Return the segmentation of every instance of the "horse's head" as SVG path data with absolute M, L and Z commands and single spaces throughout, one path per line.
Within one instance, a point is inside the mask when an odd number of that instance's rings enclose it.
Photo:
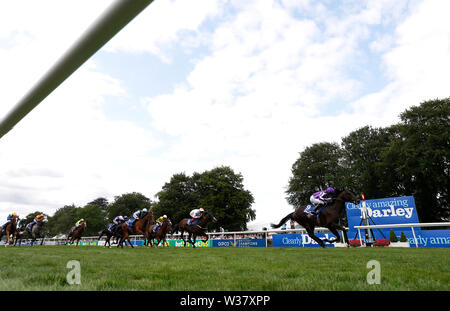
M 167 232 L 172 232 L 172 221 L 171 223 L 170 219 L 167 218 L 164 222 L 165 224 L 166 222 L 167 228 Z
M 210 213 L 204 212 L 203 216 L 206 221 L 218 222 L 217 221 L 217 219 Z
M 358 197 L 349 190 L 345 189 L 344 189 L 337 195 L 337 199 L 338 198 L 345 201 L 346 202 L 350 202 L 356 205 L 358 205 L 360 201 L 360 198 Z

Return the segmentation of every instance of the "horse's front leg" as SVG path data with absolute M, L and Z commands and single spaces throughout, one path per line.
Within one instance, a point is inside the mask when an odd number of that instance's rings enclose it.
M 314 235 L 314 229 L 308 228 L 306 229 L 309 236 L 315 241 L 323 248 L 327 248 L 327 247 L 323 241 L 323 240 Z
M 339 233 L 337 229 L 340 226 L 331 224 L 331 225 L 327 227 L 330 231 L 331 232 L 336 236 L 336 238 L 332 240 L 327 239 L 323 239 L 324 242 L 332 243 L 336 243 L 340 241 L 340 237 Z

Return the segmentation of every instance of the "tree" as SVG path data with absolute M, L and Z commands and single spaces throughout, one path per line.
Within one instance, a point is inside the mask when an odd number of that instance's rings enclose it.
M 108 200 L 106 198 L 100 197 L 88 203 L 88 205 L 96 205 L 100 207 L 102 211 L 106 212 L 107 210 L 108 204 Z
M 145 208 L 150 211 L 152 208 L 152 201 L 141 193 L 133 192 L 114 197 L 114 202 L 109 205 L 107 209 L 108 220 L 111 221 L 117 216 L 121 215 L 122 216 L 131 216 L 135 211 L 140 210 Z
M 217 219 L 217 224 L 209 224 L 210 229 L 221 226 L 230 230 L 246 230 L 246 223 L 255 219 L 255 211 L 251 209 L 251 205 L 254 201 L 252 194 L 243 188 L 243 178 L 241 174 L 236 174 L 230 167 L 224 166 L 200 173 L 196 172 L 190 177 L 183 173 L 175 174 L 171 179 L 156 196 L 159 199 L 154 208 L 155 214 L 160 215 L 167 214 L 175 224 L 187 217 L 192 209 L 203 207 L 207 212 L 211 212 Z
M 175 224 L 187 216 L 192 209 L 197 208 L 199 195 L 196 191 L 196 187 L 191 177 L 185 175 L 185 173 L 180 173 L 172 176 L 169 182 L 164 184 L 161 191 L 156 194 L 158 200 L 153 209 L 156 218 L 164 214 L 168 215 Z
M 369 126 L 364 127 L 352 132 L 346 137 L 342 138 L 343 157 L 344 159 L 342 164 L 344 169 L 345 175 L 344 186 L 353 190 L 357 193 L 362 190 L 368 198 L 372 198 L 395 195 L 396 191 L 391 186 L 390 174 L 386 174 L 385 170 L 379 165 L 382 160 L 382 154 L 388 147 L 395 138 L 395 131 L 391 128 L 373 128 Z
M 383 156 L 382 166 L 394 176 L 395 183 L 393 187 L 399 189 L 399 194 L 414 196 L 419 217 L 424 222 L 442 221 L 450 217 L 449 200 L 450 178 L 450 98 L 426 101 L 417 106 L 408 109 L 400 115 L 402 122 L 395 126 L 398 133 L 399 138 L 391 143 Z
M 313 144 L 300 153 L 300 157 L 296 160 L 291 169 L 292 175 L 289 180 L 287 191 L 287 201 L 295 207 L 302 205 L 308 204 L 311 194 L 322 189 L 332 186 L 340 188 L 343 183 L 345 175 L 341 164 L 343 157 L 342 148 L 336 143 L 329 143 L 325 142 Z
M 200 196 L 199 201 L 199 206 L 211 211 L 218 221 L 217 228 L 220 226 L 232 231 L 247 230 L 246 223 L 256 218 L 255 210 L 251 209 L 251 205 L 254 201 L 252 194 L 247 190 L 244 189 L 243 182 L 243 176 L 240 174 L 235 174 L 231 168 L 226 166 L 221 167 L 215 168 L 210 171 L 206 171 L 201 174 L 194 173 L 193 178 Z
M 67 234 L 71 227 L 76 223 L 77 219 L 77 211 L 79 208 L 72 204 L 73 205 L 67 205 L 59 209 L 55 212 L 53 216 L 48 219 L 48 223 L 47 225 L 49 229 L 50 235 Z

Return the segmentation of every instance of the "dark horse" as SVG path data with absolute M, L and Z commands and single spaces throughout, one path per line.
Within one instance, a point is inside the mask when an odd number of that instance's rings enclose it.
M 28 224 L 25 228 L 25 230 L 21 232 L 19 230 L 18 237 L 20 238 L 19 245 L 20 246 L 22 238 L 24 234 L 31 239 L 30 245 L 32 246 L 35 241 L 40 238 L 42 238 L 40 245 L 44 245 L 43 244 L 45 237 L 45 236 L 43 232 L 43 228 L 44 224 L 48 221 L 46 216 L 41 220 L 36 222 L 30 230 Z M 16 238 L 16 242 L 17 244 L 17 240 Z
M 161 241 L 163 241 L 163 247 L 165 246 L 167 233 L 172 231 L 172 224 L 170 220 L 169 219 L 165 219 L 161 225 L 156 233 L 153 233 L 153 230 L 156 225 L 150 225 L 146 231 L 146 239 L 147 247 L 149 242 L 151 247 L 155 246 L 154 245 L 152 240 L 156 238 L 157 241 L 155 245 L 158 246 Z
M 115 237 L 116 238 L 116 242 L 114 243 L 118 243 L 119 239 L 121 238 L 123 234 L 121 226 L 123 224 L 121 223 L 117 225 L 113 233 L 109 230 L 109 226 L 101 231 L 99 234 L 99 238 L 98 239 L 99 241 L 104 234 L 106 237 L 105 243 L 105 247 L 109 246 L 110 248 L 111 246 L 111 245 L 110 241 L 112 237 Z
M 9 222 L 9 223 L 5 228 L 3 231 L 1 227 L 0 230 L 0 241 L 5 233 L 7 238 L 7 239 L 5 243 L 5 246 L 12 244 L 12 241 L 10 241 L 10 236 L 13 235 L 13 240 L 17 233 L 16 226 L 17 226 L 18 216 L 16 215 L 12 217 L 12 218 Z
M 154 217 L 152 212 L 147 212 L 143 217 L 135 221 L 133 225 L 133 229 L 129 228 L 126 222 L 122 223 L 121 228 L 123 232 L 123 234 L 117 246 L 117 247 L 121 246 L 123 249 L 123 243 L 126 239 L 131 246 L 133 249 L 134 247 L 129 239 L 129 235 L 132 234 L 137 235 L 135 234 L 143 235 L 145 239 L 145 231 L 147 227 L 148 224 L 153 224 L 154 222 Z
M 81 236 L 85 229 L 87 225 L 86 221 L 85 220 L 78 228 L 72 227 L 71 229 L 66 240 L 66 246 L 68 242 L 69 246 L 70 245 L 74 243 L 75 239 L 77 241 L 76 244 L 77 247 L 81 237 Z
M 296 211 L 289 214 L 280 221 L 278 225 L 271 224 L 271 228 L 279 228 L 287 221 L 291 219 L 295 221 L 305 228 L 309 236 L 324 248 L 327 246 L 323 242 L 333 243 L 341 241 L 338 230 L 342 230 L 344 237 L 344 242 L 348 244 L 347 234 L 345 228 L 339 224 L 340 213 L 345 209 L 345 202 L 351 202 L 355 204 L 359 204 L 359 200 L 351 191 L 343 189 L 345 190 L 336 190 L 336 195 L 333 203 L 328 204 L 327 206 L 323 208 L 319 215 L 319 220 L 315 217 L 311 218 L 304 212 L 306 206 L 300 206 Z M 323 240 L 314 235 L 314 227 L 319 226 L 327 228 L 336 236 L 336 239 L 332 240 L 325 239 Z
M 176 233 L 180 231 L 181 238 L 184 242 L 184 247 L 186 247 L 187 242 L 184 238 L 183 235 L 185 231 L 188 232 L 188 240 L 195 249 L 195 244 L 197 236 L 206 236 L 206 240 L 201 240 L 205 243 L 208 239 L 208 236 L 206 235 L 205 230 L 202 226 L 206 225 L 210 221 L 217 222 L 216 218 L 210 213 L 204 212 L 202 216 L 201 216 L 196 224 L 192 226 L 187 224 L 189 219 L 188 217 L 184 219 L 174 226 L 173 232 Z M 191 241 L 191 235 L 193 238 Z

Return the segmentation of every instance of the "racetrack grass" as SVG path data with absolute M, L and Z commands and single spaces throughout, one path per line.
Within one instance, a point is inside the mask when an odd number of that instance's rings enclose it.
M 108 249 L 92 246 L 38 246 L 0 247 L 0 290 L 95 290 L 208 291 L 252 291 L 345 290 L 420 290 L 425 291 L 450 290 L 450 249 L 400 248 L 359 248 L 355 249 L 337 248 L 320 249 L 314 248 L 162 248 L 155 249 L 141 248 Z M 81 269 L 81 285 L 68 285 L 65 275 L 71 270 L 65 267 L 70 260 L 79 260 Z M 381 284 L 368 285 L 366 278 L 371 268 L 366 267 L 369 260 L 378 260 L 381 268 Z

